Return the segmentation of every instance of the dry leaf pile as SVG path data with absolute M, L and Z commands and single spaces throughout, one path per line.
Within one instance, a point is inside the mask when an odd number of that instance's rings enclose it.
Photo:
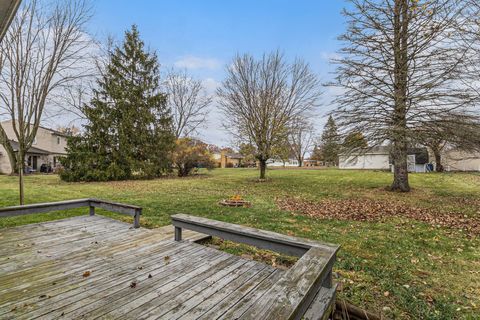
M 443 227 L 463 230 L 472 235 L 476 235 L 480 234 L 480 217 L 469 217 L 457 212 L 447 212 L 426 208 L 417 207 L 395 200 L 387 201 L 383 200 L 365 199 L 326 200 L 318 201 L 308 201 L 296 198 L 286 198 L 282 199 L 277 199 L 277 204 L 280 209 L 321 219 L 351 220 L 356 221 L 384 221 L 389 218 L 394 217 L 402 217 L 424 222 L 436 227 Z

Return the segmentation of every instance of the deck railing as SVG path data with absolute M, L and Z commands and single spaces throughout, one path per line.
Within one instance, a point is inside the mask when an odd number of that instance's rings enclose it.
M 142 213 L 142 208 L 138 206 L 108 201 L 92 198 L 88 198 L 86 199 L 79 199 L 62 201 L 15 206 L 0 208 L 0 217 L 8 217 L 31 214 L 42 213 L 79 208 L 84 207 L 89 207 L 89 215 L 95 215 L 95 208 L 100 208 L 108 211 L 133 216 L 133 228 L 140 228 L 140 217 Z
M 172 223 L 175 228 L 175 241 L 181 241 L 183 228 L 237 242 L 249 244 L 257 247 L 300 257 L 296 264 L 283 274 L 279 280 L 271 287 L 260 304 L 256 304 L 248 310 L 246 318 L 257 319 L 322 319 L 326 317 L 334 306 L 336 286 L 332 280 L 332 269 L 339 246 L 280 234 L 263 230 L 182 214 L 172 215 Z

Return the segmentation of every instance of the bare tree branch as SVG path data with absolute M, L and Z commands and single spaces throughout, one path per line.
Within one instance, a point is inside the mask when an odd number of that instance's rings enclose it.
M 170 71 L 165 80 L 165 86 L 168 99 L 168 104 L 172 111 L 174 123 L 174 130 L 176 138 L 188 137 L 199 129 L 197 128 L 206 126 L 206 120 L 207 110 L 212 101 L 212 97 L 207 95 L 201 81 L 193 79 L 187 75 L 186 71 L 180 72 Z
M 2 83 L 0 87 L 0 109 L 8 114 L 8 118 L 11 122 L 19 146 L 16 155 L 16 164 L 12 162 L 12 167 L 18 170 L 20 177 L 20 201 L 23 205 L 23 181 L 24 159 L 27 151 L 31 146 L 34 140 L 47 104 L 53 92 L 66 87 L 73 81 L 86 76 L 88 71 L 82 62 L 87 55 L 90 42 L 83 29 L 90 16 L 91 9 L 87 0 L 72 0 L 60 1 L 47 5 L 42 6 L 35 0 L 24 2 L 12 23 L 0 47 L 1 54 L 4 58 L 4 67 L 1 72 L 0 79 Z M 1 141 L 8 153 L 12 152 L 8 141 Z
M 266 162 L 272 155 L 272 150 L 287 141 L 289 127 L 296 118 L 303 117 L 317 107 L 322 93 L 319 78 L 312 73 L 308 65 L 302 61 L 297 59 L 289 65 L 278 51 L 269 54 L 265 54 L 260 60 L 255 60 L 251 55 L 236 56 L 227 70 L 227 76 L 222 85 L 217 91 L 220 107 L 224 114 L 225 121 L 224 126 L 240 141 L 244 141 L 255 146 L 256 150 L 256 156 L 260 163 L 260 178 L 265 179 Z
M 348 31 L 339 38 L 345 44 L 340 51 L 341 58 L 333 60 L 337 65 L 337 78 L 331 85 L 343 88 L 343 94 L 337 97 L 335 101 L 339 107 L 333 112 L 343 135 L 354 132 L 362 132 L 372 146 L 388 143 L 392 144 L 392 156 L 394 164 L 394 180 L 392 190 L 409 191 L 407 164 L 407 143 L 414 139 L 419 127 L 451 113 L 461 113 L 474 116 L 476 112 L 474 106 L 477 97 L 471 88 L 465 85 L 465 80 L 470 51 L 467 47 L 462 45 L 462 31 L 457 27 L 467 21 L 462 13 L 468 4 L 462 0 L 438 0 L 434 1 L 412 0 L 349 0 L 353 8 L 343 12 L 348 22 Z

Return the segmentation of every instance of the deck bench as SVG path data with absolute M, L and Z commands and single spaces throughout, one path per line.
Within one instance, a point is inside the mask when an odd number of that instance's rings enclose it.
M 95 208 L 100 208 L 108 211 L 133 216 L 133 228 L 140 228 L 140 217 L 142 213 L 142 208 L 138 206 L 114 202 L 92 198 L 87 198 L 85 199 L 79 199 L 45 203 L 41 203 L 0 208 L 0 217 L 8 217 L 31 214 L 42 213 L 79 208 L 84 207 L 89 207 L 89 215 L 95 215 Z
M 278 279 L 276 283 L 270 288 L 261 304 L 257 303 L 243 316 L 247 319 L 327 319 L 334 306 L 336 287 L 332 280 L 332 269 L 339 246 L 262 230 L 184 214 L 176 214 L 171 217 L 175 230 L 175 241 L 182 241 L 182 229 L 187 229 L 228 240 L 255 246 L 259 248 L 271 250 L 281 253 L 300 257 L 298 261 Z

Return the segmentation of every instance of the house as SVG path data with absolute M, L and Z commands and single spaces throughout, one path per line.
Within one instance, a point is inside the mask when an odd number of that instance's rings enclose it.
M 288 160 L 284 161 L 282 159 L 278 158 L 271 158 L 266 161 L 267 167 L 298 167 L 299 165 L 298 160 L 293 158 L 289 158 Z
M 367 149 L 363 149 L 359 151 L 350 153 L 344 153 L 339 155 L 339 169 L 360 169 L 383 170 L 392 170 L 392 163 L 390 153 L 390 146 L 378 146 Z M 409 172 L 425 172 L 430 169 L 427 165 L 429 161 L 428 152 L 426 148 L 410 148 L 408 151 L 407 160 Z
M 213 152 L 213 157 L 216 162 L 218 167 L 221 168 L 227 168 L 240 167 L 244 164 L 242 162 L 244 158 L 244 156 L 238 153 L 230 152 L 224 150 L 222 151 Z
M 43 127 L 39 127 L 34 141 L 31 147 L 27 152 L 25 159 L 27 167 L 30 172 L 40 171 L 42 164 L 55 170 L 59 165 L 59 157 L 66 156 L 67 135 L 55 130 Z M 1 125 L 5 131 L 12 147 L 14 151 L 18 151 L 18 142 L 14 133 L 12 125 L 12 121 L 5 121 L 1 123 Z M 0 144 L 0 173 L 9 173 L 12 171 L 8 155 L 4 147 Z
M 480 171 L 480 152 L 472 152 L 462 151 L 454 149 L 450 149 L 443 152 L 442 159 L 443 165 L 446 171 Z
M 312 159 L 304 159 L 303 162 L 303 166 L 306 167 L 315 167 L 320 166 L 320 161 L 319 161 Z
M 343 153 L 339 155 L 339 169 L 367 169 L 386 170 L 390 170 L 390 151 L 389 147 L 383 146 L 379 146 L 365 150 L 361 150 L 357 152 L 353 152 L 349 154 Z

